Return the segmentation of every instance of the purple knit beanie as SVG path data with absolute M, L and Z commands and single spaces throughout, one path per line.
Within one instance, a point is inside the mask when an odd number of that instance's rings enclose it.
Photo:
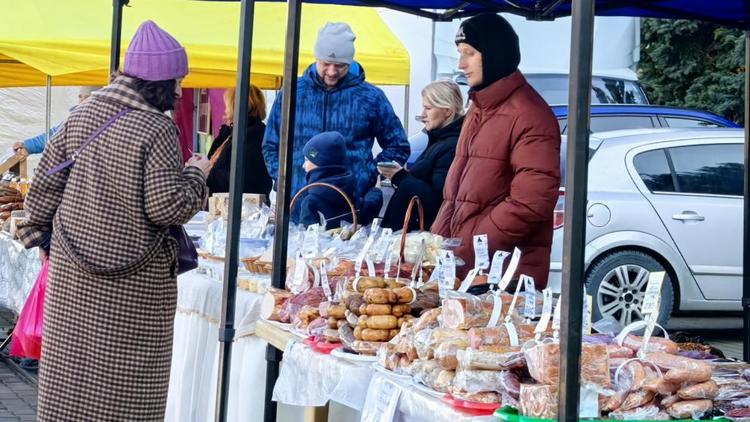
M 124 63 L 124 73 L 128 75 L 149 81 L 159 81 L 179 79 L 185 77 L 188 72 L 188 62 L 185 50 L 177 40 L 150 20 L 146 20 L 140 25 L 132 39 L 125 54 Z

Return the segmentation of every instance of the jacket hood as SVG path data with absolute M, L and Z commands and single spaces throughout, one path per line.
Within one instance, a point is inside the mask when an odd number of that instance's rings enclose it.
M 167 115 L 151 105 L 133 88 L 133 78 L 124 75 L 120 75 L 109 85 L 95 92 L 90 96 L 102 99 L 109 102 L 114 102 L 133 109 L 155 113 L 163 116 L 169 118 Z

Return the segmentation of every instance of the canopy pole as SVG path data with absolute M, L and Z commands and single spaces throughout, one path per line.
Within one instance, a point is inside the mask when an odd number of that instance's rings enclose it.
M 750 225 L 749 221 L 750 217 L 750 31 L 745 32 L 745 51 L 746 55 L 745 66 L 744 132 L 745 134 L 744 155 L 744 186 L 743 239 L 743 296 L 742 300 L 743 310 L 743 358 L 745 362 L 750 362 L 750 252 Z
M 45 146 L 49 142 L 51 126 L 51 119 L 52 97 L 52 77 L 48 74 L 46 77 L 46 93 L 45 116 Z
M 113 0 L 113 11 L 110 58 L 110 76 L 119 69 L 120 55 L 122 24 L 122 15 L 123 7 L 129 3 L 129 0 Z
M 572 25 L 569 98 L 569 133 L 567 144 L 565 220 L 561 301 L 561 313 L 559 399 L 559 421 L 573 422 L 578 420 L 580 387 L 579 383 L 582 330 L 583 287 L 585 264 L 586 216 L 588 165 L 589 121 L 591 94 L 594 17 L 594 0 L 573 0 L 572 5 Z
M 410 124 L 409 120 L 410 94 L 410 85 L 408 84 L 404 86 L 405 91 L 404 100 L 404 118 L 403 122 L 405 130 L 407 137 L 409 136 L 409 128 Z
M 282 108 L 280 135 L 278 179 L 276 185 L 276 226 L 273 253 L 273 259 L 272 286 L 278 288 L 284 288 L 286 277 L 286 268 L 289 225 L 291 212 L 290 205 L 293 172 L 301 169 L 294 169 L 294 132 L 296 116 L 297 78 L 298 73 L 300 28 L 301 24 L 301 0 L 288 0 L 287 4 L 288 8 L 287 15 L 283 82 L 281 94 Z M 279 374 L 279 366 L 283 353 L 269 344 L 266 351 L 267 368 L 266 373 L 265 405 L 264 422 L 276 422 L 277 403 L 272 400 L 273 390 Z
M 193 153 L 199 153 L 199 132 L 200 114 L 200 110 L 201 88 L 194 88 L 193 109 Z
M 241 222 L 242 200 L 244 189 L 245 150 L 248 119 L 248 106 L 254 19 L 254 0 L 242 0 L 239 37 L 234 123 L 232 136 L 233 138 L 231 155 L 228 226 L 225 256 L 223 298 L 219 336 L 220 347 L 219 356 L 219 376 L 217 384 L 216 421 L 223 422 L 227 421 L 228 396 L 233 342 L 235 334 L 235 303 L 236 299 L 239 245 Z

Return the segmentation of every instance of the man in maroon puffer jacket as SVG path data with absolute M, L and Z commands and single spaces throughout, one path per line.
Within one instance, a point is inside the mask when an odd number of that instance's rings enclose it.
M 432 232 L 448 237 L 462 238 L 463 243 L 455 253 L 468 263 L 463 269 L 461 277 L 474 267 L 473 235 L 488 234 L 490 258 L 496 250 L 510 251 L 517 246 L 523 253 L 516 277 L 522 274 L 533 276 L 538 289 L 547 286 L 553 226 L 553 211 L 559 195 L 560 177 L 560 132 L 556 118 L 544 100 L 527 82 L 519 70 L 520 55 L 518 37 L 508 22 L 497 14 L 483 14 L 463 22 L 456 36 L 456 42 L 460 56 L 459 68 L 464 71 L 470 86 L 471 106 L 466 116 L 453 163 L 448 174 L 444 189 L 444 201 L 432 228 Z

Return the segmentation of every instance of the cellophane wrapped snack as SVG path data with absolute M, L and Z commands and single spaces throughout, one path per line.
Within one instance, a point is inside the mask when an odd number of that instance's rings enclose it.
M 302 308 L 304 306 L 309 306 L 317 308 L 325 299 L 325 295 L 321 286 L 316 288 L 313 288 L 301 294 L 292 297 L 287 300 L 286 301 L 279 312 L 279 318 L 281 322 L 291 322 L 292 320 Z
M 557 385 L 521 384 L 519 401 L 520 405 L 520 413 L 524 416 L 538 418 L 557 419 L 558 395 Z
M 502 372 L 498 371 L 484 370 L 458 370 L 453 383 L 453 388 L 471 394 L 483 392 L 492 392 L 503 393 L 502 385 L 503 381 L 503 377 Z
M 466 330 L 477 327 L 485 327 L 490 320 L 493 309 L 495 305 L 491 294 L 476 296 L 467 293 L 453 292 L 449 292 L 443 303 L 443 306 L 441 326 L 445 328 Z
M 516 369 L 521 368 L 525 366 L 525 358 L 519 347 L 508 347 L 503 351 L 494 352 L 474 349 L 469 348 L 464 350 L 458 350 L 456 356 L 458 367 L 462 369 L 487 370 L 494 370 L 498 371 Z
M 560 356 L 559 343 L 543 343 L 530 348 L 525 351 L 525 356 L 529 372 L 534 379 L 541 384 L 552 385 L 558 385 Z M 581 354 L 581 385 L 589 385 L 605 389 L 610 387 L 611 381 L 607 351 L 607 346 L 603 344 L 583 344 Z
M 504 325 L 500 325 L 493 327 L 484 327 L 472 328 L 468 330 L 468 334 L 470 347 L 477 349 L 483 346 L 511 346 L 511 337 L 508 332 L 508 328 Z M 534 338 L 534 326 L 530 324 L 518 324 L 513 326 L 515 327 L 519 343 L 522 344 Z

